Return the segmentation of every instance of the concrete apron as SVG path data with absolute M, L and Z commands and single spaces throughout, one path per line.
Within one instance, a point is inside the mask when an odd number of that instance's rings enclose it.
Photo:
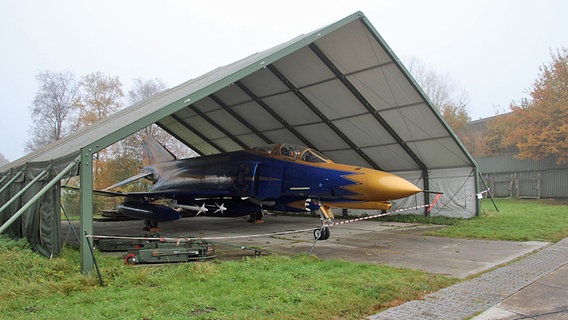
M 421 270 L 432 273 L 462 278 L 479 273 L 508 262 L 546 246 L 547 242 L 521 242 L 460 239 L 425 236 L 423 232 L 443 228 L 439 226 L 424 226 L 416 224 L 383 222 L 379 219 L 362 221 L 330 227 L 331 235 L 328 240 L 316 242 L 314 247 L 313 229 L 320 227 L 320 218 L 291 216 L 266 215 L 263 223 L 249 223 L 243 218 L 192 217 L 172 222 L 160 223 L 160 237 L 186 237 L 206 238 L 215 237 L 217 241 L 250 247 L 254 246 L 280 254 L 290 255 L 310 252 L 313 246 L 313 253 L 322 259 L 337 258 L 355 262 L 376 263 Z M 94 233 L 98 235 L 143 236 L 149 233 L 142 230 L 143 226 L 142 221 L 94 222 Z M 231 259 L 255 255 L 250 251 L 243 251 L 229 246 L 217 245 L 216 249 L 220 259 Z M 76 242 L 67 222 L 63 222 L 61 230 L 62 239 L 70 243 Z M 78 223 L 72 222 L 76 228 Z

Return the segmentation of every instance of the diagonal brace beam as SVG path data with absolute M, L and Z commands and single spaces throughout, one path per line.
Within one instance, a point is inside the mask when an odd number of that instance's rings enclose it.
M 379 170 L 381 169 L 377 163 L 368 156 L 349 138 L 326 116 L 296 87 L 273 65 L 268 65 L 267 68 L 283 83 L 295 94 L 298 99 L 299 99 L 314 113 L 336 134 L 346 143 L 363 159 L 368 163 L 375 169 Z
M 267 137 L 234 111 L 219 98 L 213 94 L 212 94 L 208 97 L 210 98 L 221 107 L 221 108 L 238 121 L 253 133 L 268 144 L 270 144 L 275 143 Z
M 66 167 L 56 176 L 48 183 L 33 197 L 23 206 L 8 220 L 0 227 L 0 233 L 2 233 L 27 210 L 55 185 L 57 183 L 59 183 L 62 178 L 80 161 L 80 157 L 78 157 Z
M 226 136 L 228 137 L 234 142 L 244 149 L 248 149 L 249 146 L 248 146 L 240 140 L 236 138 L 236 137 L 223 127 L 217 123 L 203 112 L 199 110 L 197 104 L 196 106 L 195 104 L 190 106 L 192 111 L 193 111 L 207 122 L 213 126 L 222 133 Z
M 17 179 L 25 170 L 21 170 L 4 186 L 0 190 L 0 195 L 3 192 Z
M 311 148 L 315 148 L 315 146 L 311 143 L 293 127 L 284 119 L 279 115 L 271 108 L 259 97 L 240 81 L 237 81 L 235 84 L 244 92 L 275 119 L 279 122 L 289 131 L 301 141 L 305 145 Z
M 178 116 L 175 114 L 170 115 L 170 118 L 171 117 L 180 124 L 188 130 L 190 131 L 204 141 L 216 149 L 221 152 L 226 152 L 226 150 L 214 142 L 209 139 L 204 135 L 197 130 L 192 127 L 186 122 Z
M 39 173 L 34 179 L 23 188 L 0 208 L 0 213 L 1 213 L 15 201 L 22 195 L 33 185 L 44 176 L 49 171 L 45 170 Z

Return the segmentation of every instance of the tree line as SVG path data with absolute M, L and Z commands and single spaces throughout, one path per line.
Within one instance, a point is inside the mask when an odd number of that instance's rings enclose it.
M 133 87 L 124 94 L 123 86 L 118 76 L 109 76 L 99 72 L 94 72 L 78 78 L 72 73 L 67 71 L 63 72 L 44 71 L 35 76 L 40 86 L 30 108 L 31 116 L 33 123 L 29 129 L 29 137 L 26 143 L 26 152 L 32 152 L 38 150 L 58 140 L 83 128 L 91 125 L 128 106 L 148 99 L 166 89 L 166 84 L 159 79 L 144 79 L 138 78 L 133 80 Z M 125 159 L 131 159 L 140 167 L 142 152 L 141 140 L 144 136 L 151 135 L 160 141 L 180 157 L 185 157 L 195 154 L 170 135 L 155 125 L 151 125 L 123 140 L 98 153 L 96 159 L 100 164 Z
M 470 120 L 469 111 L 469 103 L 470 105 L 469 95 L 466 89 L 458 86 L 449 74 L 442 74 L 424 64 L 416 58 L 412 56 L 405 64 L 410 72 L 426 95 L 434 107 L 454 131 L 459 131 L 466 126 Z
M 128 106 L 148 99 L 166 89 L 166 84 L 158 79 L 145 80 L 140 78 L 133 80 L 133 87 L 125 93 L 119 77 L 106 75 L 100 72 L 94 72 L 78 78 L 71 72 L 60 72 L 44 71 L 35 76 L 40 86 L 30 107 L 33 124 L 29 129 L 29 136 L 26 143 L 26 152 L 32 152 L 41 149 L 50 144 L 83 128 L 91 125 Z M 195 153 L 156 125 L 152 125 L 97 153 L 93 160 L 93 187 L 100 190 L 138 174 L 142 166 L 142 141 L 145 136 L 151 135 L 179 157 L 189 157 Z M 72 212 L 78 212 L 78 194 L 66 191 L 63 195 L 63 204 Z M 149 181 L 141 180 L 122 187 L 122 191 L 144 190 L 149 188 Z M 96 210 L 112 207 L 114 199 L 97 197 L 94 202 Z M 64 182 L 71 186 L 78 186 L 79 180 L 75 178 Z
M 29 130 L 29 138 L 26 143 L 25 151 L 30 152 L 38 150 L 82 128 L 92 124 L 123 108 L 126 104 L 130 105 L 149 98 L 165 89 L 166 85 L 159 79 L 144 80 L 139 78 L 134 80 L 134 86 L 125 96 L 120 79 L 116 76 L 109 76 L 99 72 L 90 73 L 78 79 L 72 72 L 58 72 L 44 71 L 35 76 L 39 84 L 39 88 L 30 107 L 31 116 L 33 123 Z
M 487 127 L 485 131 L 477 132 L 462 132 L 461 139 L 472 154 L 477 157 L 489 156 L 503 154 L 513 154 L 516 158 L 540 160 L 551 157 L 559 164 L 568 163 L 568 48 L 562 48 L 550 53 L 551 61 L 541 66 L 537 78 L 530 88 L 529 97 L 511 103 L 509 113 L 494 118 L 487 122 Z

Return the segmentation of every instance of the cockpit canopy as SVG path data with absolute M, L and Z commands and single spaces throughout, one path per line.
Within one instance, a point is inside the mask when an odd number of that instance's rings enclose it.
M 253 150 L 264 153 L 274 155 L 278 155 L 299 160 L 316 163 L 327 163 L 332 161 L 318 151 L 308 147 L 299 145 L 291 144 L 272 144 L 266 146 L 256 147 L 252 147 Z

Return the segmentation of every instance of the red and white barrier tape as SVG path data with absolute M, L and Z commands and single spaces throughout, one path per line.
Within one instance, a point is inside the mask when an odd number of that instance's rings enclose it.
M 428 208 L 428 212 L 438 203 L 440 203 L 439 200 L 442 194 L 437 194 L 434 200 L 429 204 L 423 205 L 407 208 L 403 208 L 395 210 L 390 212 L 374 215 L 357 218 L 335 222 L 329 224 L 325 224 L 324 227 L 329 227 L 338 225 L 347 224 L 360 221 L 373 219 L 395 214 L 406 211 L 417 210 L 417 209 Z M 482 199 L 484 194 L 489 192 L 490 190 L 488 189 L 481 192 L 464 197 L 463 199 L 466 199 L 475 196 L 479 199 Z M 454 200 L 460 200 L 460 198 Z
M 403 208 L 395 210 L 391 212 L 389 212 L 368 216 L 362 217 L 346 220 L 335 222 L 329 224 L 325 224 L 324 227 L 329 227 L 338 225 L 347 224 L 360 221 L 373 219 L 382 217 L 406 211 L 414 210 L 429 207 L 432 205 L 428 204 L 426 205 L 422 205 L 409 208 Z
M 452 201 L 453 202 L 458 202 L 464 200 L 466 200 L 470 198 L 475 197 L 479 200 L 483 199 L 486 196 L 484 195 L 490 192 L 490 188 L 485 190 L 478 193 L 471 194 L 463 197 L 457 198 L 451 198 L 447 200 L 448 202 Z M 437 199 L 433 200 L 432 207 L 436 201 L 440 207 L 444 207 L 449 203 L 444 203 L 444 201 L 438 201 L 439 195 L 438 194 Z M 427 211 L 430 212 L 431 208 Z
M 297 233 L 310 231 L 310 232 L 314 230 L 314 227 L 309 229 L 304 229 L 296 230 L 281 232 L 260 234 L 250 235 L 232 236 L 226 237 L 202 237 L 198 238 L 188 237 L 174 237 L 176 238 L 168 237 L 139 237 L 117 236 L 93 235 L 86 235 L 86 237 L 96 239 L 106 239 L 129 240 L 154 241 L 158 240 L 162 242 L 174 242 L 202 240 L 214 240 L 233 239 L 248 238 L 268 236 L 280 235 Z

